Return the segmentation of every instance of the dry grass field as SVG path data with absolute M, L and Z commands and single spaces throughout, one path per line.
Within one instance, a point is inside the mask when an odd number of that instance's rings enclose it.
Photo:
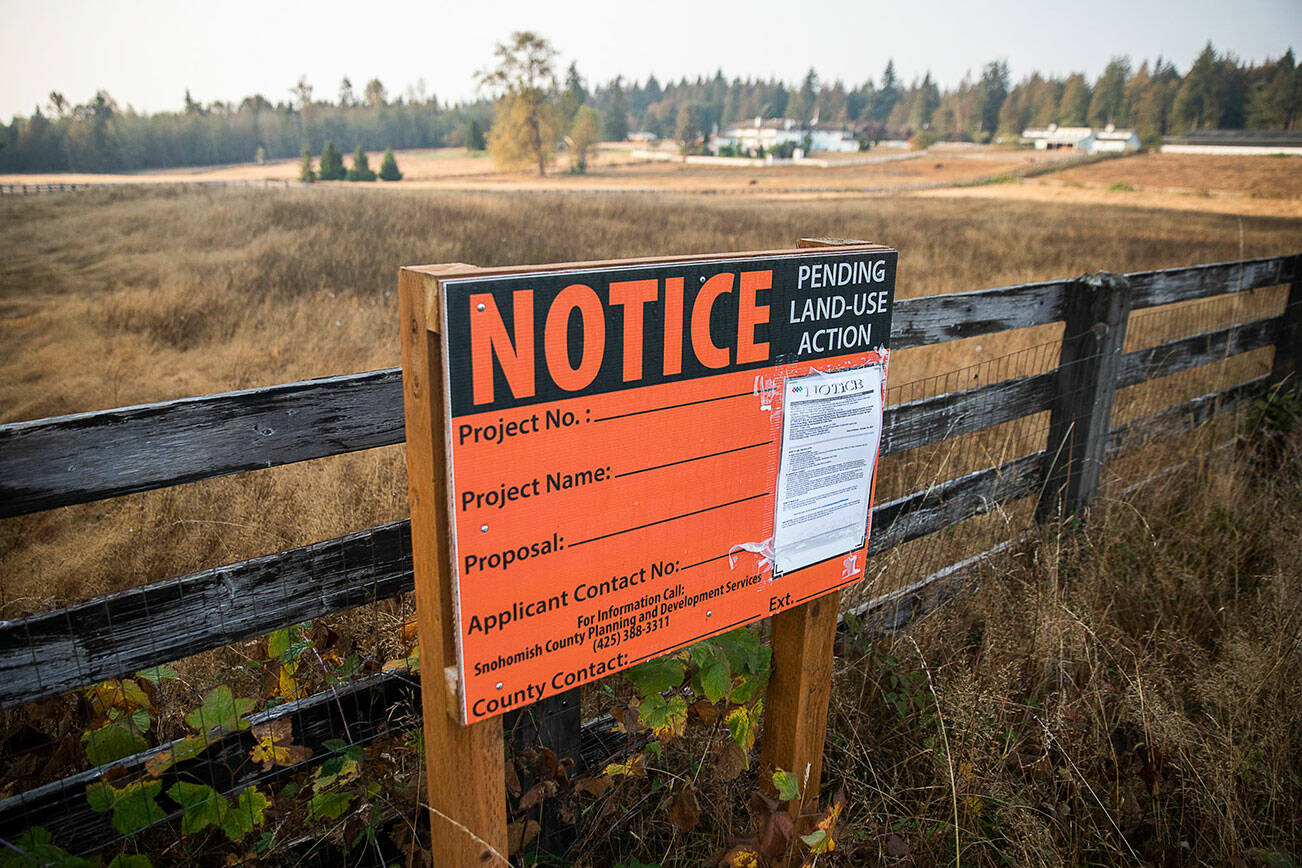
M 1212 196 L 1245 196 L 1276 199 L 1302 199 L 1302 156 L 1227 156 L 1192 154 L 1173 154 L 1156 152 L 1135 155 L 1122 160 L 1078 166 L 1035 179 L 1031 183 L 1105 188 L 1124 185 L 1142 191 L 1189 193 Z
M 924 154 L 882 150 L 883 162 L 828 167 L 785 165 L 766 167 L 719 167 L 637 159 L 629 146 L 607 143 L 596 148 L 583 175 L 569 174 L 569 156 L 560 154 L 548 176 L 542 179 L 529 170 L 503 171 L 483 152 L 469 152 L 459 148 L 402 151 L 395 154 L 405 177 L 399 182 L 366 184 L 364 188 L 390 191 L 415 189 L 521 191 L 601 191 L 776 194 L 800 191 L 839 192 L 879 191 L 911 186 L 962 183 L 1068 160 L 1064 155 L 1030 151 L 937 145 Z M 116 175 L 59 174 L 38 176 L 0 175 L 0 183 L 87 183 L 91 184 L 236 183 L 297 180 L 298 160 L 280 160 L 261 165 L 251 164 L 158 170 Z M 380 152 L 367 154 L 372 167 L 379 164 Z M 330 182 L 334 186 L 359 187 L 345 182 Z
M 1302 217 L 1283 200 L 1251 199 L 1256 181 L 1243 180 L 1239 198 L 1277 207 L 1252 214 L 1135 206 L 1105 188 L 1102 202 L 1054 198 L 1083 188 L 998 183 L 961 196 L 751 197 L 688 194 L 751 188 L 745 172 L 656 164 L 620 165 L 612 154 L 587 177 L 558 177 L 527 193 L 453 188 L 537 186 L 525 176 L 498 175 L 485 159 L 432 153 L 428 178 L 416 158 L 402 165 L 412 179 L 378 195 L 343 184 L 279 190 L 134 185 L 67 195 L 0 197 L 0 422 L 27 419 L 397 365 L 396 276 L 399 265 L 451 261 L 490 265 L 782 247 L 811 234 L 887 242 L 901 251 L 898 296 L 911 297 L 1110 270 L 1132 271 L 1302 250 Z M 828 762 L 851 788 L 850 826 L 829 865 L 979 863 L 1099 864 L 1252 861 L 1302 845 L 1302 666 L 1295 638 L 1302 626 L 1302 578 L 1288 553 L 1302 528 L 1296 451 L 1286 460 L 1252 454 L 1205 462 L 1135 502 L 1109 505 L 1090 536 L 1042 539 L 1027 556 L 991 565 L 978 593 L 895 641 L 847 647 L 839 665 Z M 407 514 L 402 447 L 390 447 L 0 521 L 0 618 L 12 618 L 206 567 L 339 535 Z M 891 362 L 896 401 L 1039 370 L 1057 358 L 1050 327 L 899 353 Z M 607 865 L 619 858 L 664 859 L 673 846 L 686 847 L 696 864 L 746 823 L 736 785 L 701 789 L 715 820 L 685 844 L 632 781 L 619 797 L 643 812 L 610 842 L 589 841 L 578 864 Z M 910 183 L 932 171 L 954 181 L 1014 170 L 1026 154 L 949 157 L 831 170 L 766 170 L 763 183 L 791 191 L 843 171 L 845 187 Z M 952 475 L 955 457 L 986 463 L 1043 435 L 1043 419 L 908 459 L 886 487 Z M 1263 291 L 1135 321 L 1128 346 L 1157 343 L 1175 327 L 1204 327 L 1279 312 L 1280 291 Z M 893 579 L 953 560 L 959 537 L 943 534 L 894 555 Z M 1188 377 L 1123 396 L 1121 413 L 1200 393 L 1209 381 Z M 1023 518 L 1018 507 L 969 523 L 978 539 L 998 539 Z M 1239 379 L 1269 368 L 1269 350 L 1224 365 Z M 658 188 L 656 194 L 564 192 L 565 186 L 603 186 Z M 1175 455 L 1203 454 L 1208 443 L 1175 443 Z M 1043 201 L 1006 195 L 1019 187 L 1046 190 Z M 1120 170 L 1138 157 L 1071 170 Z
M 892 199 L 735 203 L 711 197 L 397 193 L 380 197 L 344 188 L 270 191 L 122 188 L 73 195 L 0 199 L 8 227 L 0 260 L 0 407 L 7 422 L 396 365 L 396 267 L 407 263 L 462 261 L 485 265 L 788 246 L 804 234 L 888 241 L 902 251 L 898 292 L 906 297 L 1052 278 L 1100 269 L 1127 271 L 1296 250 L 1302 221 L 1088 207 L 1065 212 L 1038 204 Z M 222 479 L 21 518 L 0 525 L 5 580 L 0 586 L 0 616 L 11 617 L 208 566 L 337 535 L 405 514 L 401 449 L 391 448 Z M 892 365 L 892 383 L 901 384 L 1013 354 L 1057 339 L 1052 327 L 898 354 Z M 1260 293 L 1237 304 L 1276 305 L 1279 296 Z M 969 386 L 995 374 L 992 367 L 974 367 Z M 997 377 L 1031 372 L 1004 365 Z

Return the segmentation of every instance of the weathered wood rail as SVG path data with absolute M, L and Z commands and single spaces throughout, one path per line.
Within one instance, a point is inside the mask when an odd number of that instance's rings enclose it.
M 1302 351 L 1302 254 L 1088 279 L 1060 280 L 899 301 L 894 316 L 893 347 L 903 349 L 1062 321 L 1080 359 L 1051 371 L 898 404 L 887 409 L 882 454 L 898 454 L 1049 410 L 1049 430 L 1073 429 L 1030 453 L 876 505 L 870 549 L 876 554 L 1030 495 L 1044 496 L 1055 474 L 1080 482 L 1080 465 L 1144 440 L 1197 427 L 1219 410 L 1248 402 L 1295 368 Z M 400 373 L 397 368 L 0 426 L 0 517 L 10 518 L 62 506 L 402 442 L 403 423 Z M 270 632 L 278 628 L 394 597 L 413 589 L 409 523 L 397 521 L 294 549 L 204 570 L 13 621 L 0 621 L 0 709 L 10 708 Z M 310 764 L 327 758 L 322 742 L 347 730 L 359 742 L 393 731 L 394 705 L 415 716 L 417 674 L 384 672 L 261 714 L 267 719 L 290 716 L 297 741 L 317 750 Z M 1110 403 L 1115 390 L 1275 345 L 1275 372 L 1115 426 L 1090 420 L 1064 398 L 1064 389 Z M 1282 316 L 1240 323 L 1124 354 L 1119 349 L 1127 311 L 1285 284 L 1292 287 Z M 84 787 L 103 771 L 94 769 L 0 800 L 0 838 L 39 822 L 64 846 L 90 851 L 117 837 L 105 816 L 89 811 Z M 952 596 L 967 568 L 1015 542 L 1011 540 L 854 609 L 878 632 L 898 629 Z M 301 769 L 231 774 L 226 760 L 248 752 L 247 733 L 237 733 L 178 768 L 229 792 Z M 570 733 L 569 748 L 582 764 L 598 762 L 623 742 L 606 719 Z M 1121 314 L 1079 302 L 1081 292 L 1124 292 Z M 164 746 L 116 763 L 131 769 Z M 1103 335 L 1092 354 L 1088 334 Z M 1090 490 L 1073 495 L 1087 503 Z

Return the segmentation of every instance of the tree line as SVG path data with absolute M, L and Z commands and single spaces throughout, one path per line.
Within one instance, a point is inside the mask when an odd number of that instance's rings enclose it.
M 392 99 L 381 82 L 373 78 L 358 95 L 344 78 L 334 98 L 321 98 L 303 78 L 278 103 L 256 94 L 237 103 L 199 104 L 186 93 L 182 111 L 146 114 L 122 107 L 103 90 L 84 104 L 73 105 L 61 94 L 51 93 L 47 104 L 0 127 L 0 171 L 120 171 L 159 167 L 220 164 L 321 152 L 326 140 L 367 149 L 460 146 L 483 134 L 501 146 L 525 136 L 569 136 L 583 106 L 583 135 L 622 141 L 633 131 L 684 141 L 708 135 L 713 129 L 764 117 L 851 124 L 870 140 L 913 137 L 984 142 L 1018 135 L 1025 127 L 1051 124 L 1134 127 L 1147 145 L 1193 129 L 1297 129 L 1302 123 L 1302 70 L 1291 49 L 1278 58 L 1249 64 L 1208 44 L 1183 74 L 1168 58 L 1138 63 L 1117 56 L 1093 82 L 1080 73 L 1058 78 L 1035 73 L 1013 84 L 1006 61 L 995 60 L 949 89 L 942 89 L 929 72 L 905 84 L 890 60 L 881 75 L 853 85 L 821 80 L 814 68 L 795 86 L 778 80 L 726 78 L 723 73 L 662 84 L 654 75 L 641 82 L 616 79 L 589 88 L 573 63 L 560 83 L 543 76 L 530 85 L 554 111 L 530 115 L 531 100 L 520 101 L 505 79 L 486 72 L 480 81 L 495 98 L 448 105 L 416 91 Z

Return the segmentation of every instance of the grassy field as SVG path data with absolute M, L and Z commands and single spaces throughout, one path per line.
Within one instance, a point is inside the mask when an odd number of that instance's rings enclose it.
M 404 177 L 401 182 L 365 184 L 364 188 L 382 190 L 538 191 L 604 191 L 756 194 L 769 195 L 797 191 L 850 192 L 960 183 L 1062 162 L 1071 158 L 1057 153 L 939 145 L 922 154 L 885 149 L 865 156 L 882 162 L 827 167 L 792 165 L 761 167 L 720 167 L 636 159 L 631 146 L 608 143 L 595 148 L 585 175 L 569 174 L 569 155 L 559 154 L 547 178 L 540 178 L 528 168 L 508 172 L 496 166 L 485 152 L 470 152 L 457 148 L 404 151 L 396 155 Z M 117 175 L 82 175 L 0 176 L 0 183 L 88 183 L 92 184 L 235 183 L 296 180 L 300 170 L 298 160 L 280 160 L 261 165 L 251 164 L 157 170 Z M 372 166 L 379 165 L 380 152 L 367 155 Z M 358 185 L 333 182 L 329 185 L 358 189 Z
M 1302 527 L 1295 454 L 1280 469 L 1210 462 L 1133 506 L 1116 504 L 1089 538 L 1047 538 L 964 602 L 896 641 L 843 650 L 828 761 L 852 788 L 851 830 L 839 857 L 818 864 L 931 864 L 952 861 L 955 826 L 963 863 L 1097 864 L 1146 858 L 1177 865 L 1192 853 L 1211 863 L 1299 845 L 1302 730 L 1297 631 L 1302 624 L 1301 580 L 1287 553 Z M 623 184 L 669 186 L 659 194 L 434 191 L 398 186 L 381 195 L 341 185 L 282 190 L 126 186 L 70 195 L 0 198 L 7 233 L 0 240 L 0 421 L 20 420 L 397 365 L 396 274 L 399 265 L 452 261 L 489 265 L 790 246 L 801 235 L 852 237 L 888 243 L 901 250 L 898 296 L 911 297 L 1109 270 L 1127 271 L 1299 251 L 1302 221 L 1285 200 L 1253 199 L 1247 180 L 1238 197 L 1277 209 L 1249 215 L 1131 205 L 1115 191 L 1022 184 L 970 188 L 971 196 L 729 197 L 685 194 L 718 186 L 713 173 L 658 165 L 608 168 Z M 402 447 L 391 447 L 0 521 L 0 618 L 12 618 L 190 571 L 327 538 L 407 514 Z M 896 400 L 1030 372 L 1054 363 L 1058 331 L 1050 327 L 899 353 L 891 362 Z M 587 865 L 632 854 L 654 860 L 673 847 L 661 805 L 631 784 L 609 796 L 634 816 L 612 843 L 587 842 Z M 1263 291 L 1134 324 L 1130 347 L 1156 342 L 1174 325 L 1207 327 L 1279 310 L 1280 292 Z M 697 861 L 746 824 L 736 783 L 719 782 L 710 826 L 683 844 Z M 956 537 L 899 552 L 895 578 L 955 559 Z M 954 467 L 956 452 L 911 455 L 889 484 L 901 489 Z M 1129 399 L 1137 409 L 1198 392 L 1206 383 L 1187 379 Z M 1017 518 L 1016 509 L 989 517 L 966 539 L 998 539 Z M 994 436 L 1005 450 L 1043 435 L 1042 419 Z M 1269 368 L 1268 352 L 1228 363 L 1240 377 Z M 968 459 L 990 463 L 989 438 L 957 446 Z M 1256 689 L 1253 714 L 1230 700 L 1235 683 Z M 976 194 L 1036 186 L 1044 201 Z M 1113 197 L 1100 202 L 1052 199 L 1082 191 Z M 476 158 L 431 155 L 429 160 L 481 164 Z M 1074 170 L 1129 166 L 1125 159 Z
M 1057 277 L 1101 269 L 1121 271 L 1287 252 L 1295 248 L 1302 222 L 1095 208 L 1064 212 L 1038 205 L 886 199 L 787 203 L 780 207 L 703 198 L 521 194 L 375 195 L 344 189 L 261 191 L 132 188 L 67 196 L 0 200 L 10 231 L 4 238 L 0 402 L 6 420 L 26 419 L 396 365 L 394 278 L 398 264 L 447 261 L 498 264 L 785 246 L 804 234 L 884 240 L 902 250 L 898 293 L 904 297 Z M 36 515 L 3 524 L 0 549 L 7 567 L 0 612 L 10 616 L 353 530 L 404 514 L 401 450 L 391 448 Z M 896 384 L 975 364 L 1054 340 L 1053 328 L 899 354 L 891 372 Z M 305 486 L 316 493 L 306 504 L 297 495 Z M 565 231 L 536 232 L 537 225 L 565 226 Z
M 1078 185 L 1097 188 L 1132 187 L 1137 190 L 1184 193 L 1214 196 L 1244 196 L 1275 199 L 1302 199 L 1302 158 L 1284 155 L 1268 156 L 1225 156 L 1190 154 L 1144 153 L 1116 161 L 1079 166 L 1033 179 L 1034 183 L 1062 186 Z

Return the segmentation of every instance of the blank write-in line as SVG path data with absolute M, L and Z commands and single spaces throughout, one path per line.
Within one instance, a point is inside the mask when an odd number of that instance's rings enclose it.
M 768 491 L 758 494 L 725 503 L 662 519 L 637 526 L 566 544 L 566 548 L 570 548 L 588 543 L 665 523 L 746 502 L 755 499 L 769 496 Z
M 688 458 L 673 462 L 618 474 L 613 478 L 620 478 L 654 470 L 662 469 L 696 461 L 729 454 L 763 446 L 771 445 L 773 440 L 763 442 L 721 451 L 704 455 Z
M 679 571 L 683 571 L 707 564 L 720 559 L 728 557 L 732 552 L 728 552 L 723 554 L 694 563 L 681 568 Z
M 601 417 L 593 420 L 595 422 L 608 421 L 667 410 L 742 397 L 750 396 L 754 394 L 753 390 L 746 392 L 689 402 L 653 408 L 605 417 Z

